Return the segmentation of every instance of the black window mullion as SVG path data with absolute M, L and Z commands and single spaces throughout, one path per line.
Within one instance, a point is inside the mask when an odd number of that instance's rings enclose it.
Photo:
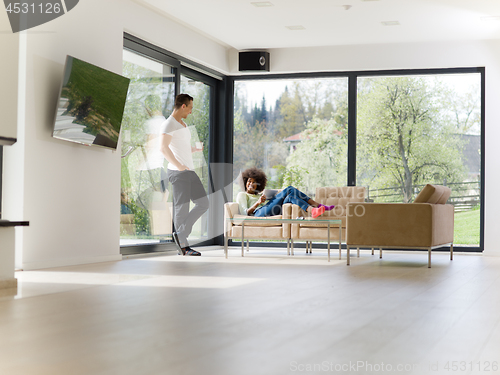
M 356 154 L 357 120 L 357 75 L 351 74 L 348 78 L 348 150 L 347 183 L 348 186 L 356 186 Z
M 459 67 L 454 68 L 411 69 L 367 71 L 337 72 L 324 72 L 254 75 L 232 76 L 227 77 L 226 110 L 226 131 L 233 133 L 234 107 L 234 87 L 235 81 L 256 80 L 307 78 L 330 77 L 348 77 L 348 125 L 347 186 L 356 186 L 356 152 L 357 130 L 357 91 L 358 77 L 377 76 L 431 75 L 455 74 L 470 73 L 481 73 L 481 155 L 480 226 L 480 246 L 464 247 L 454 247 L 459 251 L 484 251 L 484 217 L 485 195 L 485 84 L 485 67 Z M 225 145 L 227 154 L 225 157 L 228 162 L 232 163 L 232 157 L 234 140 L 231 133 L 231 140 L 227 140 Z M 283 244 L 274 244 L 270 245 L 279 247 Z M 226 148 L 231 145 L 230 149 Z M 266 246 L 270 246 L 269 242 Z
M 485 74 L 485 68 L 479 68 L 481 75 L 481 155 L 480 192 L 480 250 L 483 251 L 484 249 L 484 232 L 485 190 L 485 113 L 485 81 L 486 83 Z
M 0 220 L 2 217 L 2 203 L 1 205 L 2 199 L 2 194 L 3 188 L 2 190 L 3 183 L 2 179 L 3 171 L 3 147 L 4 146 L 0 145 Z

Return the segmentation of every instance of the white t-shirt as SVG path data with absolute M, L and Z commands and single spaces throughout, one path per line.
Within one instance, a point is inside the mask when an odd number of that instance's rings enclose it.
M 176 120 L 173 116 L 169 116 L 162 124 L 160 128 L 160 134 L 167 134 L 173 137 L 169 145 L 169 146 L 176 159 L 191 170 L 194 170 L 194 166 L 191 147 L 191 134 L 189 128 L 184 126 Z M 179 170 L 176 166 L 171 163 L 169 163 L 167 168 L 171 170 Z

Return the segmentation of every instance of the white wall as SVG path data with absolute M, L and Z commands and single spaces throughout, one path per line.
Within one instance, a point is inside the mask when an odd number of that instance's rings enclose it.
M 17 83 L 18 67 L 19 45 L 19 34 L 13 34 L 10 30 L 10 23 L 6 12 L 0 12 L 0 31 L 6 31 L 0 35 L 0 46 L 2 53 L 2 58 L 0 61 L 0 80 L 2 88 L 0 91 L 0 137 L 13 138 L 17 138 Z
M 485 134 L 486 138 L 485 153 L 486 162 L 485 169 L 485 254 L 500 256 L 500 244 L 496 236 L 500 220 L 500 199 L 498 199 L 498 187 L 500 183 L 500 149 L 497 144 L 500 139 L 500 40 L 490 40 L 492 41 L 421 43 L 320 47 L 269 50 L 271 63 L 271 73 L 319 72 L 324 71 L 354 71 L 469 67 L 486 67 L 486 95 Z M 237 51 L 231 49 L 229 56 L 231 74 L 237 74 Z
M 84 0 L 64 16 L 28 31 L 21 41 L 21 60 L 19 65 L 22 70 L 19 89 L 22 94 L 18 127 L 18 143 L 5 150 L 4 193 L 4 218 L 30 221 L 30 227 L 17 229 L 17 266 L 28 269 L 120 259 L 119 241 L 120 152 L 87 147 L 51 138 L 58 92 L 60 87 L 65 59 L 68 54 L 120 74 L 122 63 L 123 31 L 127 31 L 166 49 L 196 61 L 200 61 L 217 70 L 228 71 L 226 48 L 129 0 Z

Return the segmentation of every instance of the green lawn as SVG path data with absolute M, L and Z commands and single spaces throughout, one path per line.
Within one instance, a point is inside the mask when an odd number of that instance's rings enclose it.
M 454 224 L 454 245 L 479 245 L 480 239 L 480 212 L 479 208 L 469 211 L 459 212 L 455 213 Z

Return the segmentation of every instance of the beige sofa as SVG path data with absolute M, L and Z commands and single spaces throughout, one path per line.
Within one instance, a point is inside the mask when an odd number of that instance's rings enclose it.
M 346 238 L 346 222 L 347 203 L 364 202 L 366 191 L 365 187 L 321 187 L 316 189 L 315 201 L 327 205 L 337 206 L 316 219 L 308 218 L 309 214 L 296 205 L 288 204 L 283 205 L 282 215 L 265 218 L 260 218 L 256 222 L 255 218 L 240 214 L 238 204 L 234 202 L 226 203 L 224 207 L 225 217 L 224 221 L 225 229 L 225 253 L 227 258 L 227 247 L 229 239 L 242 239 L 242 224 L 244 219 L 252 219 L 246 221 L 244 227 L 244 234 L 242 244 L 242 257 L 244 253 L 244 241 L 247 240 L 247 250 L 248 248 L 248 239 L 274 239 L 287 241 L 287 254 L 293 254 L 293 240 L 306 240 L 306 252 L 312 252 L 312 242 L 317 240 L 322 241 L 328 241 L 328 224 L 320 219 L 337 219 L 342 221 L 340 232 L 337 225 L 330 225 L 330 240 L 339 242 L 339 260 L 341 254 L 340 250 L 341 240 Z M 268 220 L 273 218 L 294 219 L 298 217 L 305 217 L 309 219 L 297 224 L 282 224 Z
M 339 224 L 330 225 L 330 240 L 339 242 L 339 260 L 341 257 L 340 243 L 346 238 L 347 220 L 346 221 L 347 205 L 350 203 L 360 203 L 365 201 L 366 190 L 365 187 L 351 186 L 346 187 L 322 187 L 316 188 L 316 194 L 313 200 L 325 205 L 335 205 L 334 209 L 326 212 L 318 218 L 317 222 L 314 220 L 304 220 L 304 222 L 299 224 L 291 224 L 292 253 L 293 255 L 293 240 L 306 240 L 306 252 L 312 252 L 312 242 L 317 240 L 324 241 L 328 239 L 328 225 L 324 222 L 319 221 L 322 219 L 334 219 L 341 220 L 341 231 L 338 230 Z M 301 216 L 308 217 L 308 213 L 304 211 L 297 205 L 292 205 L 292 211 L 291 216 L 294 218 Z
M 247 239 L 247 251 L 248 249 L 248 239 L 268 239 L 287 240 L 287 253 L 290 254 L 290 224 L 282 224 L 272 219 L 291 219 L 292 204 L 284 204 L 282 210 L 282 215 L 260 218 L 240 214 L 238 203 L 234 202 L 229 202 L 224 205 L 225 245 L 225 253 L 226 259 L 228 254 L 228 239 L 238 239 L 242 240 L 242 256 L 244 256 L 244 243 Z
M 359 258 L 359 248 L 371 248 L 372 252 L 374 248 L 380 249 L 380 258 L 382 258 L 382 249 L 424 249 L 428 251 L 428 267 L 431 268 L 431 253 L 432 249 L 450 245 L 450 259 L 453 259 L 454 206 L 445 204 L 451 194 L 451 190 L 444 186 L 427 184 L 418 195 L 413 203 L 406 204 L 402 203 L 350 203 L 347 207 L 347 265 L 350 265 L 350 248 L 357 248 Z

